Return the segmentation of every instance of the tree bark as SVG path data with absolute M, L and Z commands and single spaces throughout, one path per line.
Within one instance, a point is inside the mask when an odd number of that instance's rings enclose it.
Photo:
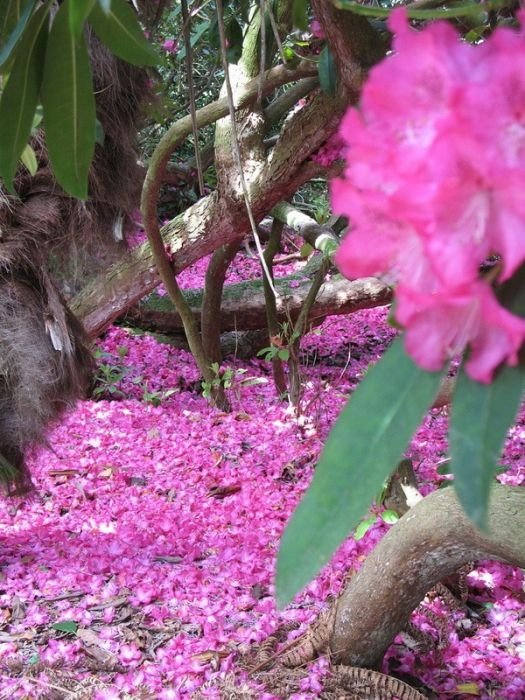
M 525 489 L 493 484 L 489 509 L 489 527 L 486 533 L 478 531 L 464 514 L 452 487 L 437 491 L 426 497 L 407 512 L 373 550 L 336 602 L 335 615 L 328 646 L 332 656 L 337 662 L 352 666 L 377 667 L 396 634 L 404 628 L 412 612 L 436 583 L 455 572 L 466 563 L 483 559 L 495 559 L 520 567 L 525 567 Z
M 368 278 L 352 281 L 337 277 L 323 283 L 312 307 L 309 319 L 311 323 L 317 323 L 327 316 L 346 314 L 362 309 L 385 305 L 391 301 L 391 289 L 375 278 Z M 223 301 L 220 313 L 220 332 L 253 330 L 264 328 L 267 321 L 263 285 L 261 279 L 226 286 L 223 295 Z M 129 311 L 126 318 L 141 327 L 167 332 L 179 332 L 182 328 L 182 323 L 168 297 L 155 296 Z M 279 279 L 275 281 L 279 297 L 277 301 L 277 316 L 278 322 L 297 319 L 312 284 L 309 279 L 300 283 L 297 287 L 290 286 L 291 279 Z M 200 317 L 202 290 L 189 290 L 184 293 L 196 317 Z
M 264 166 L 258 171 L 256 180 L 250 184 L 250 199 L 255 220 L 260 221 L 278 202 L 291 196 L 297 189 L 323 169 L 309 158 L 335 131 L 348 104 L 357 99 L 369 64 L 383 54 L 383 42 L 362 17 L 332 9 L 321 10 L 325 24 L 336 23 L 333 33 L 337 41 L 338 60 L 343 67 L 337 95 L 333 98 L 319 91 L 301 109 L 291 114 L 284 124 L 276 145 L 266 154 Z M 205 255 L 243 235 L 250 227 L 243 197 L 221 196 L 216 192 L 202 199 L 163 228 L 163 240 L 170 253 L 175 275 Z M 71 307 L 83 322 L 89 335 L 95 336 L 157 286 L 159 279 L 149 244 L 144 244 L 92 281 L 71 303 Z M 280 85 L 290 81 L 291 72 L 286 66 L 279 66 L 265 73 L 263 82 L 258 76 L 251 81 L 236 103 L 236 108 L 246 107 L 254 102 L 262 88 L 262 95 L 268 95 Z M 172 144 L 191 132 L 191 120 L 186 116 L 169 130 L 159 145 L 159 158 L 166 158 Z M 198 126 L 213 123 L 228 113 L 227 100 L 223 98 L 197 111 Z M 314 64 L 295 72 L 296 79 L 315 75 L 316 69 Z M 340 40 L 344 33 L 345 41 Z

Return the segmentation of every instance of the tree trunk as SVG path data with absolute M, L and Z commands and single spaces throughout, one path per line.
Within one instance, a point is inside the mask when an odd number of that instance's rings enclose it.
M 250 200 L 255 222 L 260 221 L 278 202 L 291 196 L 303 184 L 323 170 L 309 159 L 335 131 L 348 104 L 357 100 L 368 67 L 384 53 L 383 42 L 364 18 L 331 8 L 320 9 L 325 25 L 333 24 L 333 38 L 336 43 L 341 71 L 337 94 L 334 98 L 319 91 L 303 106 L 286 118 L 276 144 L 265 156 L 263 167 L 259 168 L 255 180 L 250 181 Z M 216 192 L 202 199 L 162 229 L 164 243 L 169 249 L 175 274 L 216 249 L 244 235 L 250 227 L 244 200 L 230 191 L 223 196 Z M 157 286 L 159 279 L 149 244 L 144 244 L 92 281 L 72 302 L 72 309 L 82 320 L 89 335 L 95 336 Z M 254 78 L 236 102 L 236 108 L 246 107 L 253 103 L 262 88 L 262 95 L 268 95 L 280 85 L 290 81 L 291 71 L 285 66 L 278 66 L 265 73 L 264 80 Z M 227 102 L 222 99 L 197 111 L 199 125 L 210 124 L 228 113 Z M 189 117 L 172 127 L 159 145 L 164 158 L 171 145 L 192 131 Z M 315 66 L 310 66 L 299 75 L 296 70 L 295 79 L 314 75 Z
M 341 664 L 377 668 L 396 634 L 404 628 L 412 612 L 436 583 L 455 572 L 466 563 L 483 559 L 495 559 L 525 568 L 525 489 L 493 484 L 489 509 L 489 529 L 485 534 L 476 529 L 464 514 L 452 487 L 436 491 L 419 502 L 398 521 L 367 558 L 359 572 L 354 576 L 336 602 L 334 619 L 328 646 L 333 658 Z
M 323 283 L 314 303 L 309 317 L 310 321 L 317 323 L 327 316 L 345 314 L 362 309 L 385 305 L 390 302 L 392 294 L 391 289 L 375 278 L 368 278 L 352 281 L 337 277 Z M 226 286 L 223 295 L 223 301 L 220 313 L 220 332 L 239 330 L 243 331 L 264 328 L 267 321 L 263 285 L 261 279 Z M 182 323 L 168 297 L 154 296 L 139 306 L 129 311 L 126 318 L 141 327 L 166 332 L 179 332 L 182 328 Z M 298 286 L 293 287 L 294 279 L 275 279 L 277 290 L 280 296 L 277 300 L 277 314 L 279 323 L 288 320 L 295 321 L 299 315 L 311 285 L 311 280 L 297 282 Z M 200 316 L 202 297 L 202 290 L 191 290 L 184 293 L 196 317 Z

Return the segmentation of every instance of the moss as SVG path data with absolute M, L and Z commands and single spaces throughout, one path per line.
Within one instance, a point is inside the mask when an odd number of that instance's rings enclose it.
M 275 279 L 275 285 L 278 292 L 285 296 L 294 293 L 298 288 L 291 286 L 291 282 L 303 281 L 307 277 L 314 275 L 323 257 L 319 255 L 314 257 L 308 264 L 298 272 Z M 244 281 L 229 285 L 224 288 L 224 298 L 234 300 L 241 299 L 250 292 L 263 294 L 263 283 L 262 279 Z M 147 299 L 140 304 L 141 309 L 159 313 L 172 313 L 174 308 L 169 296 L 161 296 L 153 292 Z M 191 308 L 201 308 L 203 293 L 201 289 L 184 290 L 184 295 Z

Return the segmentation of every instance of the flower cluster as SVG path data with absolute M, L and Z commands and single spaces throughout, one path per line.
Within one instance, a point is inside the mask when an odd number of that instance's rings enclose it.
M 343 177 L 333 183 L 332 198 L 335 210 L 350 217 L 351 233 L 344 239 L 336 259 L 341 271 L 348 277 L 382 276 L 396 285 L 396 319 L 406 330 L 406 350 L 425 370 L 439 370 L 445 361 L 470 347 L 466 370 L 473 379 L 490 383 L 494 369 L 503 362 L 516 365 L 525 336 L 525 320 L 514 315 L 500 304 L 489 282 L 480 275 L 480 264 L 493 254 L 501 259 L 498 283 L 511 278 L 525 260 L 525 38 L 518 32 L 501 27 L 485 42 L 475 47 L 463 41 L 449 24 L 438 21 L 418 33 L 409 27 L 403 8 L 391 14 L 390 27 L 395 34 L 392 54 L 372 70 L 363 91 L 360 109 L 351 109 L 342 122 L 341 133 L 346 145 L 347 166 Z

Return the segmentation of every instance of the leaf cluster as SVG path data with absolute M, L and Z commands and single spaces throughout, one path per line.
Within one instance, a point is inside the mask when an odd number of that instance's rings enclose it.
M 13 180 L 32 131 L 38 107 L 42 105 L 48 152 L 58 182 L 71 194 L 82 199 L 87 198 L 87 177 L 97 138 L 97 125 L 90 64 L 85 37 L 86 23 L 115 55 L 137 65 L 156 65 L 158 56 L 147 40 L 135 13 L 125 0 L 65 0 L 59 6 L 52 0 L 40 4 L 35 0 L 8 0 L 0 5 L 0 74 L 2 78 L 2 91 L 0 99 L 0 175 L 9 190 L 13 191 Z M 37 167 L 26 151 L 23 162 L 31 171 Z

